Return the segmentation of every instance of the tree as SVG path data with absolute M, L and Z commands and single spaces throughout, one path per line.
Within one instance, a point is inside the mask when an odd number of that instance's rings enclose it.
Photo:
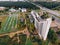
M 48 35 L 48 40 L 52 42 L 53 43 L 55 43 L 57 40 L 57 36 L 55 32 L 53 31 L 55 30 L 50 29 Z
M 7 35 L 0 37 L 0 45 L 8 45 L 11 39 L 9 39 L 11 38 Z
M 40 39 L 38 43 L 40 45 L 42 45 L 43 43 Z

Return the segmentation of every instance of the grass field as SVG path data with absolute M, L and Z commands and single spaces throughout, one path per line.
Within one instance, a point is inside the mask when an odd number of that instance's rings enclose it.
M 12 31 L 16 31 L 11 29 L 15 28 L 13 29 L 15 29 L 16 23 L 17 25 L 17 19 L 18 21 L 17 16 L 17 14 L 13 14 L 9 16 L 4 16 L 0 17 L 2 18 L 0 21 L 2 22 L 0 31 L 0 35 L 2 33 L 7 33 Z
M 27 38 L 26 43 L 25 45 L 32 45 L 32 40 L 31 42 L 30 38 Z

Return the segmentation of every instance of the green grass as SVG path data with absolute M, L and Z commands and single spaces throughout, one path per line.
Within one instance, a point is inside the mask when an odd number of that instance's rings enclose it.
M 11 18 L 9 19 L 9 16 L 3 26 L 2 26 L 2 29 L 0 30 L 0 33 L 4 33 L 7 32 L 8 24 L 9 24 L 9 22 L 10 22 Z M 7 24 L 7 27 L 6 24 Z M 8 20 L 9 19 L 9 21 Z M 6 28 L 5 28 L 6 27 Z M 5 29 L 4 28 L 5 28 Z
M 10 33 L 13 22 L 13 18 L 12 17 L 11 21 L 12 19 L 11 24 L 9 22 L 10 26 L 9 24 L 8 27 L 6 31 L 9 31 Z
M 8 20 L 9 17 L 6 18 L 5 22 L 2 22 L 2 26 L 3 28 L 6 23 L 6 20 Z M 2 27 L 1 30 L 3 29 Z
M 26 43 L 25 45 L 32 45 L 32 40 L 31 42 L 30 38 L 27 38 Z
M 0 33 L 3 33 L 5 31 L 3 30 L 6 24 L 9 17 L 7 17 L 5 22 L 2 23 L 2 27 L 0 31 Z
M 5 23 L 3 23 L 2 28 L 1 27 L 0 34 L 2 34 L 2 33 L 8 33 L 8 32 L 14 31 L 12 30 L 12 25 L 15 28 L 15 26 L 18 23 L 16 22 L 17 20 L 16 20 L 17 18 L 15 17 L 15 20 L 14 20 L 14 17 L 12 16 L 11 17 L 7 17 L 7 19 L 6 20 Z M 9 18 L 10 18 L 10 19 Z M 8 20 L 9 19 L 9 20 Z M 13 23 L 14 22 L 14 23 Z

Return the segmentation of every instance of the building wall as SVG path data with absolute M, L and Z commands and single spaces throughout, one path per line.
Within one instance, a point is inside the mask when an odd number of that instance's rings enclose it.
M 48 33 L 50 26 L 51 22 L 52 22 L 51 18 L 48 18 L 48 19 L 42 22 L 38 22 L 35 18 L 35 26 L 37 30 L 39 35 L 40 35 L 41 38 L 43 38 L 43 40 L 46 40 Z
M 36 20 L 34 21 L 35 28 L 37 29 L 37 32 L 38 32 L 39 36 L 41 37 L 41 39 L 46 40 L 48 34 L 48 31 L 49 31 L 50 25 L 51 24 L 52 20 L 51 18 L 49 18 L 45 20 L 38 21 L 36 18 L 33 13 L 31 13 L 34 18 Z M 37 15 L 37 14 L 36 14 Z M 38 17 L 38 16 L 37 17 Z
M 52 20 L 53 19 L 49 18 L 47 20 L 43 22 L 42 34 L 43 39 L 46 40 L 48 33 Z

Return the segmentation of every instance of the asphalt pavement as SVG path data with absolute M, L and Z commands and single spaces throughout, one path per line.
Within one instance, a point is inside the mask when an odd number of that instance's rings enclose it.
M 44 7 L 39 4 L 36 4 L 32 2 L 28 1 L 26 1 L 34 5 L 42 10 L 47 12 L 51 14 L 55 19 L 56 23 L 57 21 L 58 26 L 60 26 L 60 17 L 59 19 L 60 15 L 60 14 L 50 9 Z

